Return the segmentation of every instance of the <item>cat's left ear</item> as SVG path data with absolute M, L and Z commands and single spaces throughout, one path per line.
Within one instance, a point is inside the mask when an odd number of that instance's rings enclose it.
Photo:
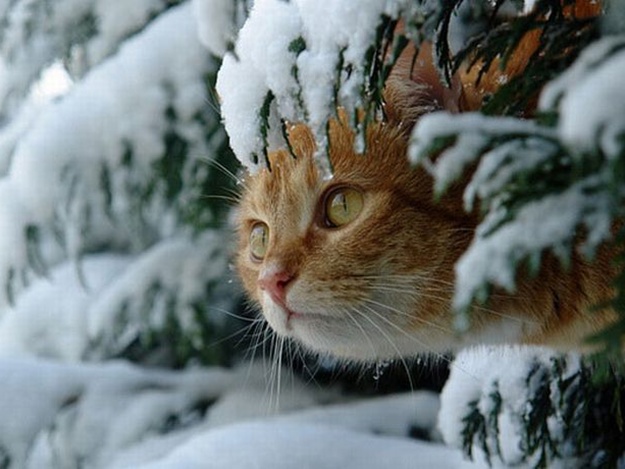
M 384 100 L 384 114 L 387 121 L 409 131 L 421 115 L 437 110 L 446 110 L 452 112 L 459 112 L 462 92 L 462 86 L 458 77 L 453 77 L 451 87 L 447 86 L 443 83 L 434 63 L 432 47 L 430 43 L 422 43 L 418 52 L 412 44 L 406 47 L 395 64 L 387 80 L 383 94 Z

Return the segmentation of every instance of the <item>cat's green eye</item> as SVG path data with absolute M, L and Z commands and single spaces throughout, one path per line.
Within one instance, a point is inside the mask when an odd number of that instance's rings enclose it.
M 354 220 L 359 215 L 363 208 L 364 204 L 364 198 L 362 193 L 356 189 L 348 187 L 342 187 L 333 191 L 326 197 L 325 206 L 325 212 L 326 224 L 331 227 L 340 227 Z
M 261 261 L 265 256 L 267 251 L 269 238 L 269 228 L 264 222 L 258 222 L 253 225 L 249 240 L 250 252 L 254 260 Z

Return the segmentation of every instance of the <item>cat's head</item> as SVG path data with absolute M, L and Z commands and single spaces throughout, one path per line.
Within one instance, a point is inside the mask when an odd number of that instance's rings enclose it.
M 456 91 L 443 88 L 431 62 L 431 50 L 424 46 L 416 58 L 410 54 L 403 55 L 387 83 L 384 121 L 368 126 L 365 154 L 357 154 L 354 149 L 354 133 L 345 119 L 331 120 L 329 134 L 329 156 L 334 171 L 330 180 L 322 178 L 314 162 L 315 145 L 312 135 L 304 125 L 293 126 L 288 135 L 294 155 L 285 150 L 269 154 L 270 167 L 247 177 L 238 212 L 238 247 L 237 268 L 249 297 L 259 305 L 268 323 L 279 335 L 292 338 L 311 349 L 343 357 L 365 360 L 411 355 L 418 351 L 429 352 L 449 346 L 455 340 L 449 307 L 453 284 L 453 265 L 471 238 L 471 222 L 463 212 L 457 192 L 439 203 L 434 202 L 431 177 L 422 169 L 411 167 L 406 156 L 408 130 L 420 115 L 440 107 L 454 110 Z
M 315 148 L 312 136 L 305 126 L 294 126 L 289 133 L 294 155 L 282 150 L 269 155 L 271 167 L 247 177 L 238 214 L 238 247 L 237 268 L 249 297 L 261 307 L 263 315 L 275 332 L 304 344 L 310 349 L 339 356 L 365 360 L 391 357 L 439 349 L 444 334 L 446 343 L 454 339 L 448 310 L 453 278 L 453 264 L 470 237 L 470 232 L 463 231 L 467 221 L 462 209 L 450 200 L 438 205 L 433 201 L 431 178 L 421 169 L 412 168 L 407 160 L 405 138 L 396 127 L 381 123 L 369 128 L 365 155 L 354 152 L 354 134 L 345 121 L 332 121 L 330 128 L 330 159 L 334 170 L 332 179 L 321 178 L 313 158 Z

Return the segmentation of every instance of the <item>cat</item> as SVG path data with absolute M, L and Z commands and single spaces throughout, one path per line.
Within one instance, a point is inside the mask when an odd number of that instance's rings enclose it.
M 518 343 L 544 345 L 561 350 L 584 349 L 584 338 L 604 328 L 615 316 L 611 310 L 591 311 L 592 307 L 611 296 L 612 252 L 602 247 L 592 265 L 574 253 L 571 267 L 565 270 L 553 256 L 545 255 L 537 278 L 519 272 L 515 294 L 495 290 L 486 306 L 473 308 L 469 332 L 457 334 L 451 304 L 454 287 L 454 264 L 469 245 L 480 217 L 475 213 L 466 213 L 462 206 L 462 184 L 456 185 L 435 203 L 431 176 L 423 169 L 411 167 L 406 157 L 408 135 L 413 124 L 423 114 L 439 108 L 457 112 L 476 109 L 486 93 L 493 91 L 499 71 L 489 71 L 481 90 L 474 87 L 468 69 L 456 75 L 450 89 L 441 85 L 431 60 L 431 51 L 426 43 L 413 61 L 414 52 L 406 51 L 393 70 L 385 88 L 385 119 L 367 127 L 365 156 L 354 151 L 354 133 L 343 114 L 329 124 L 329 156 L 333 169 L 332 179 L 322 178 L 314 162 L 315 141 L 305 124 L 290 125 L 288 135 L 293 154 L 285 149 L 269 153 L 270 168 L 246 176 L 236 219 L 238 242 L 236 265 L 242 283 L 252 301 L 259 306 L 270 327 L 281 337 L 288 337 L 314 351 L 357 361 L 368 361 L 453 351 L 472 344 Z M 522 69 L 523 58 L 509 65 Z

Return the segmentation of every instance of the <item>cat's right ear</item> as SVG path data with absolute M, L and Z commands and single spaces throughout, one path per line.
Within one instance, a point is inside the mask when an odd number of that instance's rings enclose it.
M 395 64 L 387 80 L 383 94 L 384 100 L 384 113 L 386 121 L 409 131 L 421 115 L 437 110 L 445 110 L 457 113 L 460 109 L 460 101 L 462 93 L 462 86 L 457 77 L 453 77 L 451 87 L 444 84 L 434 64 L 432 47 L 430 43 L 422 43 L 418 50 L 411 44 L 406 47 Z

